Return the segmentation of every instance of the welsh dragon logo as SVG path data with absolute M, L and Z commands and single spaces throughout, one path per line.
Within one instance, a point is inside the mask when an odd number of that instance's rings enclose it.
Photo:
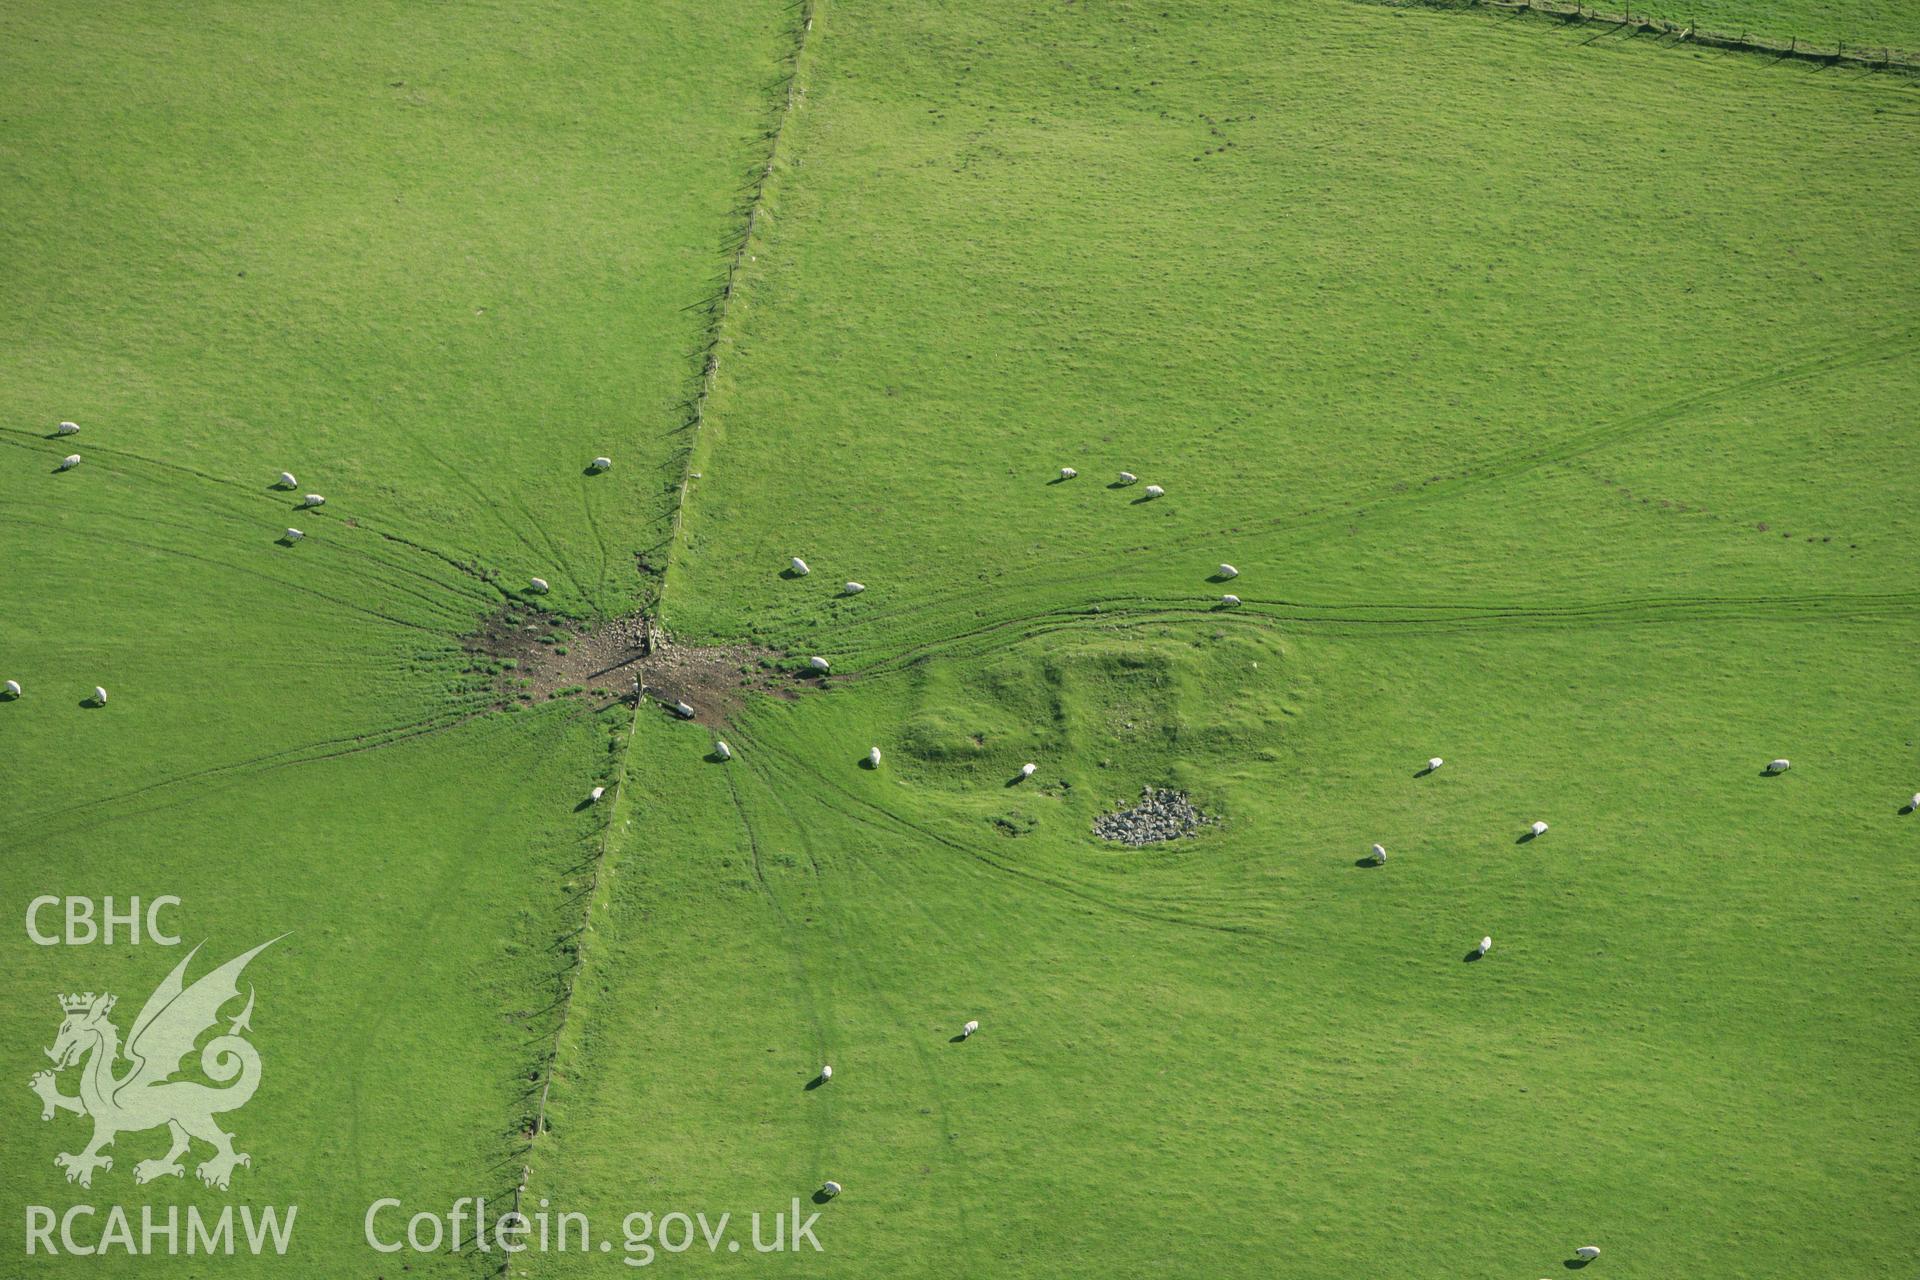
M 250 1156 L 238 1151 L 214 1117 L 238 1109 L 252 1098 L 262 1069 L 257 1051 L 245 1038 L 254 1004 L 251 985 L 242 1011 L 200 1049 L 200 1067 L 206 1077 L 226 1087 L 215 1088 L 192 1080 L 173 1079 L 203 1033 L 220 1022 L 220 1009 L 239 995 L 238 979 L 248 963 L 276 939 L 271 939 L 187 985 L 183 979 L 198 946 L 181 961 L 145 1002 L 122 1047 L 117 1027 L 109 1019 L 117 997 L 89 992 L 60 997 L 64 1018 L 48 1055 L 56 1065 L 35 1074 L 28 1083 L 42 1101 L 43 1122 L 62 1109 L 93 1118 L 94 1136 L 80 1154 L 62 1153 L 54 1159 L 69 1181 L 89 1188 L 95 1169 L 112 1170 L 112 1158 L 101 1153 L 119 1134 L 167 1125 L 172 1143 L 164 1157 L 139 1161 L 133 1169 L 136 1183 L 185 1174 L 180 1161 L 196 1138 L 214 1148 L 213 1156 L 196 1166 L 197 1176 L 208 1185 L 227 1190 L 235 1165 L 250 1165 Z M 83 1062 L 77 1097 L 60 1094 L 55 1074 Z M 118 1075 L 115 1069 L 122 1055 L 130 1065 Z

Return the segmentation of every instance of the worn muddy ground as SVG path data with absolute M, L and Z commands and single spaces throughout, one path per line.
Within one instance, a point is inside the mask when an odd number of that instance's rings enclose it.
M 585 627 L 525 605 L 514 605 L 493 615 L 465 642 L 467 650 L 483 661 L 495 678 L 501 706 L 579 694 L 600 701 L 631 700 L 638 692 L 669 707 L 677 701 L 693 706 L 698 722 L 723 724 L 749 691 L 791 697 L 820 681 L 777 651 L 750 645 L 680 646 L 643 615 L 636 614 Z

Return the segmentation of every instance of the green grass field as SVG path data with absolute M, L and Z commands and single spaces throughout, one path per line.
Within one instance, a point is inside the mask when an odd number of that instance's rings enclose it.
M 5 1214 L 67 1204 L 300 1205 L 289 1258 L 22 1258 L 22 1275 L 620 1275 L 626 1213 L 732 1213 L 739 1251 L 659 1251 L 652 1265 L 686 1274 L 1544 1277 L 1596 1242 L 1595 1276 L 1901 1276 L 1920 1198 L 1915 891 L 1920 510 L 1910 472 L 1920 368 L 1920 100 L 1911 78 L 1626 38 L 1540 20 L 1315 0 L 1207 6 L 733 2 L 721 6 L 276 9 L 28 6 L 0 16 L 0 563 L 0 668 L 25 694 L 0 706 L 1 845 L 16 897 L 179 894 L 181 931 L 212 963 L 286 932 L 250 969 L 264 1083 L 229 1123 L 253 1158 L 230 1190 L 130 1175 L 165 1137 L 127 1133 L 87 1190 L 53 1166 L 86 1132 L 27 1092 L 70 990 L 115 990 L 121 1029 L 185 948 L 8 946 Z M 685 648 L 754 642 L 778 672 L 825 654 L 834 675 L 679 719 L 587 697 L 502 698 L 462 641 L 538 575 L 579 625 L 644 609 Z M 586 1213 L 611 1252 L 372 1252 L 361 1217 L 378 1196 L 442 1214 L 461 1195 L 508 1203 L 525 1172 L 524 1205 Z M 1089 830 L 1146 786 L 1182 788 L 1216 820 L 1191 840 L 1133 850 Z M 1904 9 L 1724 3 L 1702 27 L 1849 21 L 1916 46 Z M 799 1198 L 824 1252 L 756 1254 L 744 1223 Z

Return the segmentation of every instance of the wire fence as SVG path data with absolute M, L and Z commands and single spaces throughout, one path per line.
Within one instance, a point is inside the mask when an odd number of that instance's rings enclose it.
M 1830 64 L 1846 64 L 1911 73 L 1920 66 L 1920 54 L 1888 46 L 1851 43 L 1836 38 L 1830 45 L 1793 36 L 1783 39 L 1754 33 L 1735 34 L 1702 30 L 1692 21 L 1682 23 L 1648 15 L 1603 10 L 1576 3 L 1562 3 L 1557 0 L 1426 0 L 1427 7 L 1448 8 L 1475 7 L 1532 13 L 1569 22 L 1599 22 L 1706 46 Z

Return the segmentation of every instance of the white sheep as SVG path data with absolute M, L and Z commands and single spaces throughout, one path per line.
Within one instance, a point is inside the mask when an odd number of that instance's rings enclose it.
M 843 1188 L 837 1181 L 831 1180 L 827 1180 L 822 1184 L 821 1193 L 829 1198 L 836 1196 L 841 1193 Z
M 1778 758 L 1769 762 L 1766 768 L 1768 773 L 1777 774 L 1787 771 L 1791 766 L 1790 760 L 1785 758 Z
M 1908 806 L 1910 811 L 1920 812 L 1920 793 L 1916 793 L 1911 799 Z M 8 687 L 17 694 L 18 686 L 9 680 Z
M 1235 594 L 1227 593 L 1220 596 L 1220 605 L 1228 607 L 1237 606 L 1241 604 L 1241 599 Z
M 1033 762 L 1027 762 L 1022 765 L 1019 773 L 1021 778 L 1027 778 L 1032 776 L 1037 770 L 1037 765 Z
M 724 740 L 716 740 L 713 749 L 713 753 L 716 758 L 722 761 L 730 760 L 732 753 L 730 746 Z
M 6 693 L 9 698 L 17 698 L 21 696 L 22 692 L 22 686 L 15 680 L 9 679 L 4 682 L 4 688 Z
M 833 1068 L 830 1064 L 821 1066 L 818 1077 L 823 1082 L 832 1080 L 833 1074 Z
M 602 785 L 596 785 L 590 790 L 589 801 L 596 804 L 603 798 L 606 788 Z
M 290 543 L 300 541 L 306 536 L 303 531 L 296 528 L 289 527 L 285 529 L 282 536 L 282 540 Z
M 1165 489 L 1156 484 L 1145 486 L 1144 495 L 1147 499 L 1154 499 L 1164 495 Z
M 56 435 L 65 436 L 75 434 L 79 432 L 80 428 L 76 423 L 69 421 L 63 421 L 58 424 L 56 431 Z
M 548 593 L 550 589 L 549 583 L 545 579 L 538 577 L 531 577 L 529 581 L 529 589 L 535 593 L 544 594 Z
M 1599 1257 L 1602 1251 L 1598 1246 L 1588 1245 L 1579 1247 L 1575 1251 L 1575 1255 L 1583 1260 L 1590 1261 Z
M 309 508 L 315 508 L 325 504 L 326 498 L 322 495 L 315 493 L 309 493 L 302 496 L 301 506 Z
M 297 488 L 297 479 L 292 473 L 284 471 L 279 474 L 276 484 L 280 489 L 291 490 Z
M 868 765 L 873 768 L 878 768 L 882 759 L 882 754 L 881 750 L 877 745 L 870 748 L 867 758 Z
M 1226 563 L 1221 563 L 1216 570 L 1216 576 L 1223 579 L 1231 579 L 1239 576 L 1239 570 L 1233 565 Z
M 1118 482 L 1123 485 L 1130 485 L 1137 482 L 1138 477 L 1133 473 L 1126 471 L 1120 471 L 1118 474 Z
M 1387 852 L 1382 844 L 1375 843 L 1370 846 L 1370 851 L 1372 859 L 1375 863 L 1384 863 L 1387 859 Z
M 676 701 L 673 705 L 673 709 L 680 717 L 690 719 L 694 717 L 695 711 L 693 707 L 683 701 Z
M 807 576 L 810 572 L 810 568 L 802 558 L 795 556 L 790 558 L 790 568 L 793 573 L 799 576 Z
M 609 470 L 612 464 L 610 458 L 605 456 L 597 456 L 592 461 L 592 469 L 598 472 L 603 472 Z
M 1427 762 L 1426 768 L 1428 772 L 1434 771 L 1441 767 L 1444 763 L 1443 758 L 1437 757 L 1431 757 Z
M 63 471 L 74 468 L 79 465 L 82 460 L 80 454 L 69 455 L 62 459 L 57 469 Z
M 961 1032 L 962 1039 L 968 1038 L 978 1030 L 980 1023 L 976 1020 L 969 1020 L 963 1026 Z
M 843 586 L 844 594 L 851 596 L 863 592 L 867 589 L 864 584 L 856 581 L 846 581 Z
M 812 669 L 822 673 L 827 673 L 830 669 L 830 661 L 824 657 L 815 655 L 809 658 L 809 664 Z
M 108 695 L 106 690 L 102 687 L 96 686 L 93 692 L 93 700 L 98 705 L 105 705 L 108 700 Z
M 1549 829 L 1549 824 L 1543 821 L 1536 821 L 1529 825 L 1528 829 L 1531 835 L 1537 837 L 1545 834 Z
M 1489 952 L 1492 945 L 1492 940 L 1490 934 L 1482 938 L 1479 943 L 1477 948 L 1477 952 L 1480 956 L 1484 956 Z
M 1070 466 L 1060 467 L 1060 479 L 1067 480 L 1077 477 L 1077 470 Z

